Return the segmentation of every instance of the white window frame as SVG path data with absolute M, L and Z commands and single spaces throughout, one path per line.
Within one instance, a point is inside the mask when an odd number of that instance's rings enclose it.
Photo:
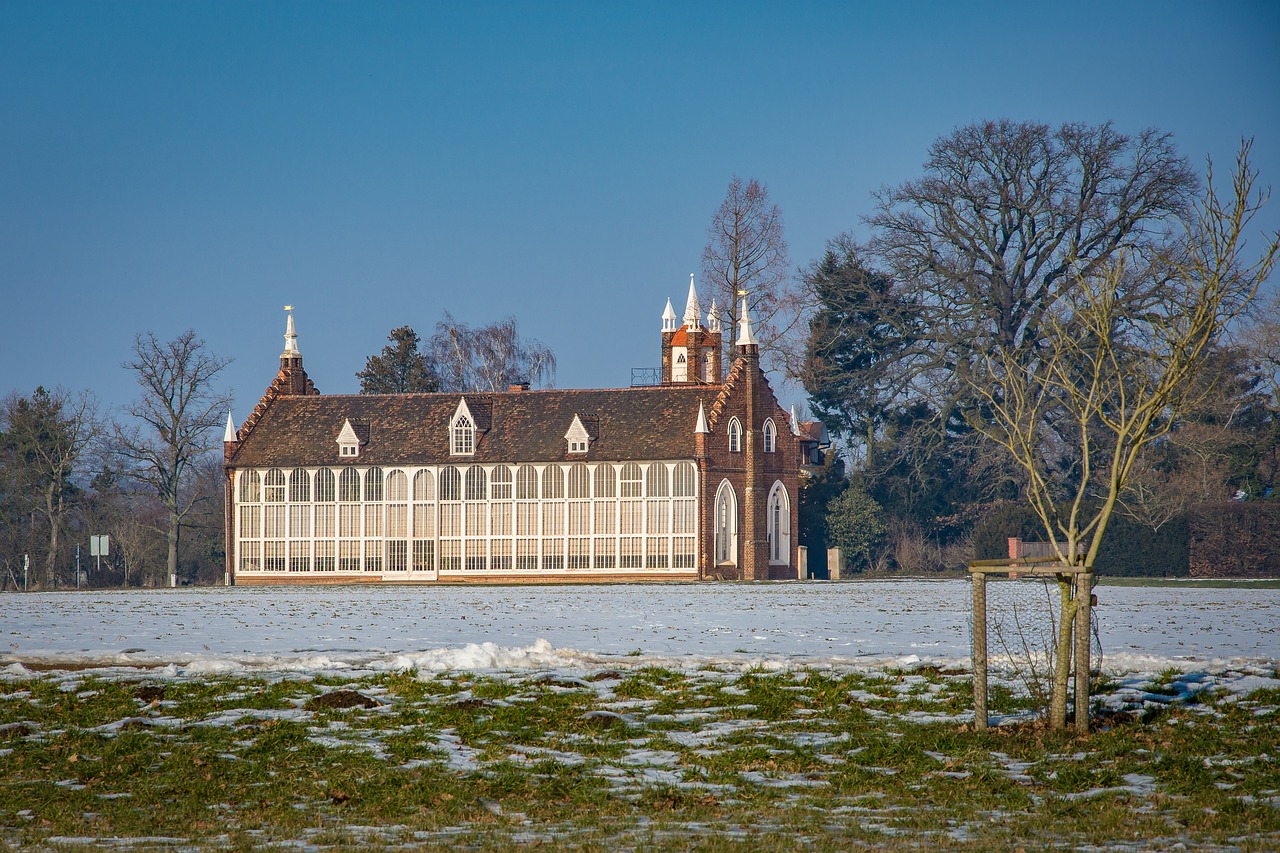
M 790 542 L 790 497 L 782 481 L 775 481 L 766 504 L 766 513 L 767 537 L 769 545 L 769 564 L 774 565 L 789 565 L 791 549 Z
M 450 423 L 449 430 L 449 444 L 451 456 L 474 456 L 476 444 L 476 423 L 464 398 L 460 402 Z
M 726 479 L 718 487 L 713 508 L 714 552 L 714 561 L 717 566 L 726 563 L 736 566 L 738 562 L 738 505 L 735 491 L 731 483 Z
M 732 417 L 729 422 L 727 428 L 729 448 L 729 452 L 734 453 L 742 452 L 742 426 L 738 418 Z

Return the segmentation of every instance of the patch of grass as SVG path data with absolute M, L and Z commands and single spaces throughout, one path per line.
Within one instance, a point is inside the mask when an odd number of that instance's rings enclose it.
M 1103 847 L 1199 845 L 1267 848 L 1280 838 L 1280 766 L 1274 689 L 1231 702 L 1209 695 L 1200 707 L 1172 706 L 1153 720 L 1114 725 L 1083 738 L 1025 724 L 975 732 L 955 722 L 927 722 L 914 711 L 953 715 L 971 707 L 968 676 L 925 668 L 884 673 L 675 671 L 647 667 L 589 681 L 459 673 L 181 678 L 165 680 L 48 674 L 0 686 L 0 846 L 47 849 L 53 837 L 113 839 L 179 838 L 190 848 L 255 849 L 271 843 L 343 850 L 398 845 L 505 849 L 532 842 L 586 849 L 725 850 L 955 847 L 1009 849 L 1054 845 Z M 376 698 L 378 707 L 321 707 L 308 701 L 340 690 Z M 992 706 L 1007 712 L 1021 700 L 994 687 Z M 596 714 L 621 701 L 627 719 Z M 860 690 L 881 699 L 850 701 Z M 1161 674 L 1170 691 L 1180 675 Z

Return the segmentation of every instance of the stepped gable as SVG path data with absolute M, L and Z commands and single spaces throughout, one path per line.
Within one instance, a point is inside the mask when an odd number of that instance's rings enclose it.
M 243 443 L 269 408 L 279 399 L 299 395 L 319 397 L 320 393 L 300 365 L 296 367 L 282 367 L 273 381 L 264 392 L 258 403 L 244 423 L 236 432 L 237 439 Z
M 707 411 L 707 421 L 709 429 L 714 432 L 725 407 L 732 396 L 737 383 L 743 379 L 743 373 L 746 368 L 746 360 L 741 358 L 735 358 L 734 362 L 727 377 L 722 385 L 718 387 L 718 391 L 713 402 Z
M 719 388 L 693 385 L 619 389 L 381 395 L 278 395 L 256 412 L 252 430 L 244 434 L 228 464 L 234 467 L 313 467 L 317 464 L 351 464 L 386 467 L 431 464 L 614 461 L 693 458 L 696 454 L 694 432 L 699 403 L 710 403 Z M 469 456 L 450 455 L 450 425 L 460 402 L 464 397 L 478 427 L 475 453 Z M 337 438 L 347 419 L 368 429 L 368 438 L 356 460 L 339 459 Z M 564 436 L 577 414 L 593 437 L 588 453 L 570 454 Z

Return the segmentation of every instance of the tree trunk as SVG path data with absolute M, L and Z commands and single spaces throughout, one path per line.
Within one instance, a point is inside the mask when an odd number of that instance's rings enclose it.
M 176 511 L 170 510 L 169 515 L 169 521 L 167 533 L 168 552 L 167 559 L 167 575 L 164 583 L 176 583 L 176 578 L 178 567 L 178 550 L 180 534 L 180 517 Z
M 1059 627 L 1055 654 L 1053 682 L 1049 723 L 1052 730 L 1065 730 L 1067 709 L 1067 693 L 1071 668 L 1071 660 L 1076 604 L 1071 595 L 1071 584 L 1067 576 L 1059 575 L 1057 581 L 1060 593 L 1060 606 Z
M 49 540 L 49 547 L 45 562 L 45 585 L 49 588 L 53 588 L 55 581 L 57 554 L 59 543 L 59 524 L 57 523 L 59 514 L 56 510 L 57 500 L 53 491 L 57 486 L 56 482 L 45 494 L 45 509 L 46 517 L 50 525 Z

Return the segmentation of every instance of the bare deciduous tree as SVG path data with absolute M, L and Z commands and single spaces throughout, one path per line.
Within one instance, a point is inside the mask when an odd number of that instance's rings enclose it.
M 150 332 L 135 337 L 134 358 L 122 366 L 132 371 L 143 392 L 126 410 L 141 426 L 117 429 L 117 452 L 129 463 L 131 475 L 153 490 L 166 509 L 165 534 L 168 548 L 167 571 L 170 578 L 177 578 L 180 532 L 185 520 L 196 504 L 208 496 L 193 484 L 194 466 L 216 446 L 216 431 L 231 403 L 230 395 L 216 390 L 213 383 L 230 360 L 211 353 L 193 330 L 188 330 L 171 341 L 163 342 Z
M 708 228 L 708 241 L 702 254 L 702 282 L 711 292 L 722 315 L 725 329 L 731 332 L 740 313 L 740 300 L 747 299 L 762 357 L 789 377 L 799 377 L 803 352 L 791 338 L 800 321 L 800 298 L 793 285 L 781 210 L 770 199 L 766 187 L 754 178 L 746 181 L 735 175 L 730 182 L 724 199 L 716 211 Z M 728 346 L 732 346 L 734 334 L 725 335 Z
M 923 382 L 923 391 L 936 397 L 964 390 L 951 384 L 987 352 L 1025 355 L 1042 345 L 1045 321 L 1061 296 L 1081 277 L 1090 277 L 1119 252 L 1127 254 L 1132 268 L 1165 244 L 1172 222 L 1186 210 L 1199 183 L 1194 172 L 1176 150 L 1170 136 L 1150 129 L 1132 137 L 1117 132 L 1109 123 L 1095 126 L 1073 123 L 1054 129 L 1044 124 L 999 120 L 972 124 L 934 142 L 922 178 L 877 192 L 878 212 L 867 220 L 875 233 L 868 246 L 871 255 L 913 291 L 919 334 L 900 358 Z M 1131 281 L 1116 289 L 1115 297 L 1125 303 L 1130 297 Z
M 0 446 L 15 489 L 32 511 L 43 518 L 48 527 L 43 584 L 54 585 L 61 538 L 74 486 L 72 477 L 102 434 L 103 426 L 96 398 L 89 392 L 74 394 L 60 388 L 49 391 L 40 386 L 29 398 L 12 393 L 0 405 Z
M 430 360 L 438 378 L 440 391 L 506 391 L 512 384 L 526 383 L 551 387 L 554 382 L 556 363 L 555 354 L 547 347 L 533 339 L 521 340 L 516 318 L 508 317 L 485 326 L 471 327 L 456 320 L 449 312 L 445 312 L 428 344 Z
M 1027 338 L 1034 356 L 997 346 L 983 356 L 981 381 L 970 378 L 968 390 L 982 402 L 982 414 L 970 418 L 972 426 L 1007 451 L 1028 475 L 1028 497 L 1061 561 L 1091 573 L 1111 517 L 1129 485 L 1146 448 L 1168 434 L 1204 387 L 1195 380 L 1216 343 L 1241 314 L 1276 264 L 1280 235 L 1271 235 L 1257 261 L 1243 259 L 1245 230 L 1267 196 L 1253 191 L 1256 174 L 1249 165 L 1249 144 L 1244 144 L 1237 161 L 1230 198 L 1221 198 L 1213 187 L 1211 163 L 1207 193 L 1186 218 L 1185 238 L 1163 266 L 1128 267 L 1124 254 L 1101 262 L 1087 259 L 1071 267 L 1037 321 L 1034 339 Z M 1077 602 L 1068 579 L 1059 575 L 1060 607 L 1050 724 L 1054 728 L 1065 727 L 1067 690 Z M 1136 310 L 1131 294 L 1135 276 L 1154 278 L 1151 296 Z M 1071 455 L 1069 476 L 1062 476 L 1062 455 Z

